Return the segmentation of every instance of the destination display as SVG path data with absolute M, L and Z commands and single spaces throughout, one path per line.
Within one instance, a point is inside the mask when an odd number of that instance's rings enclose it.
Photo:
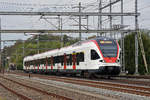
M 112 41 L 100 41 L 101 44 L 112 44 Z

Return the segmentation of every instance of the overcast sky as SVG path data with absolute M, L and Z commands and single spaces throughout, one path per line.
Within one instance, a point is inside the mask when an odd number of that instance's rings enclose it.
M 62 11 L 79 10 L 77 9 L 71 9 L 71 7 L 75 7 L 80 2 L 81 2 L 83 6 L 87 7 L 88 8 L 84 10 L 87 11 L 97 11 L 97 9 L 95 6 L 91 6 L 87 4 L 96 5 L 97 5 L 99 0 L 0 0 L 0 11 Z M 50 27 L 53 27 L 50 25 L 45 21 L 40 19 L 40 16 L 17 16 L 1 16 L 2 22 L 2 29 L 55 29 Z M 141 16 L 139 18 L 139 24 L 140 28 L 150 29 L 150 0 L 138 0 L 138 5 L 139 11 L 141 14 Z M 124 9 L 127 13 L 129 11 L 134 12 L 134 4 L 135 0 L 124 0 Z M 30 36 L 18 35 L 14 35 L 6 34 L 1 36 L 3 40 L 10 39 L 26 39 Z M 125 24 L 130 26 L 132 29 L 134 26 L 134 18 L 128 17 L 126 17 L 125 20 Z M 63 28 L 70 28 L 70 27 L 74 29 L 74 27 L 69 23 L 67 23 L 68 19 L 66 18 L 64 18 L 64 23 L 65 23 L 65 19 L 67 24 L 63 24 L 65 25 L 63 26 L 67 26 Z M 92 24 L 95 20 L 91 18 L 90 20 L 91 25 L 90 27 L 94 29 L 97 28 L 96 23 Z M 119 12 L 118 9 L 120 7 L 119 4 L 117 4 L 113 6 L 113 11 L 115 12 Z M 104 1 L 103 4 L 105 4 L 110 0 L 102 0 Z M 57 5 L 66 5 L 66 6 L 62 8 L 59 6 Z M 53 23 L 55 23 L 58 21 L 54 20 Z M 117 18 L 113 18 L 117 20 L 119 19 Z M 71 20 L 70 22 L 72 23 Z M 115 0 L 111 0 L 113 1 Z M 115 21 L 114 22 L 115 24 Z M 116 22 L 117 24 L 117 21 Z

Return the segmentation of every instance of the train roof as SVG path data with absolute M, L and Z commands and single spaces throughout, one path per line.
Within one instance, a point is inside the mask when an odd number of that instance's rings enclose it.
M 24 61 L 29 61 L 33 60 L 33 56 L 28 56 L 24 58 Z
M 115 40 L 115 39 L 107 37 L 99 36 L 90 40 Z

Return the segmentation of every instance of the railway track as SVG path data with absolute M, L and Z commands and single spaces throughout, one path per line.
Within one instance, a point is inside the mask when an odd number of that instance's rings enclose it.
M 100 81 L 86 80 L 74 78 L 63 77 L 53 76 L 47 76 L 36 74 L 32 74 L 33 77 L 39 77 L 39 78 L 51 80 L 56 81 L 62 82 L 75 84 L 85 86 L 93 87 L 95 88 L 99 88 L 111 90 L 121 92 L 133 94 L 142 96 L 146 96 L 150 97 L 150 87 L 146 86 L 139 86 L 131 84 L 126 84 L 118 83 L 110 82 Z
M 113 77 L 125 78 L 129 78 L 142 79 L 150 79 L 150 75 L 142 75 L 138 76 L 140 75 L 135 76 L 131 75 L 122 75 L 120 76 L 115 76 Z
M 123 84 L 114 83 L 110 82 L 98 81 L 100 82 L 96 81 L 83 80 L 79 79 L 65 78 L 60 77 L 62 78 L 54 77 L 55 76 L 51 77 L 47 77 L 49 78 L 45 77 L 41 77 L 43 78 L 52 80 L 57 81 L 65 82 L 75 84 L 86 86 L 88 86 L 98 88 L 106 89 L 115 91 L 128 93 L 133 94 L 144 96 L 149 96 L 150 98 L 150 87 L 138 86 Z
M 28 97 L 17 92 L 9 88 L 0 82 L 0 85 L 7 90 L 21 98 L 21 99 L 26 100 L 32 100 L 32 99 Z
M 26 88 L 31 89 L 39 93 L 43 93 L 41 94 L 49 96 L 58 100 L 72 100 L 72 99 L 62 96 L 52 93 L 50 93 L 48 92 L 34 87 L 26 85 L 27 84 L 23 84 L 21 83 L 10 79 L 0 75 L 0 78 L 8 81 L 12 83 L 10 84 L 14 84 L 14 83 Z M 2 86 L 9 91 L 16 95 L 24 100 L 32 100 L 34 99 L 30 98 L 29 97 L 17 92 L 14 90 L 10 88 L 8 88 L 8 86 L 3 85 L 5 84 L 0 83 L 1 87 Z

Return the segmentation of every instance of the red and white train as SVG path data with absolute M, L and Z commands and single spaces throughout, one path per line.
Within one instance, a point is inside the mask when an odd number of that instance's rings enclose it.
M 31 56 L 28 56 L 24 58 L 23 62 L 24 68 L 23 66 L 24 71 L 28 72 L 39 73 L 57 73 L 68 74 L 68 73 L 73 75 L 77 74 L 84 75 L 90 74 L 91 75 L 95 74 L 100 75 L 110 75 L 108 76 L 114 75 L 118 75 L 120 72 L 121 67 L 120 64 L 120 49 L 119 45 L 117 41 L 113 39 L 104 37 L 97 37 L 97 38 L 80 42 L 78 42 L 70 46 L 62 48 L 49 51 Z

